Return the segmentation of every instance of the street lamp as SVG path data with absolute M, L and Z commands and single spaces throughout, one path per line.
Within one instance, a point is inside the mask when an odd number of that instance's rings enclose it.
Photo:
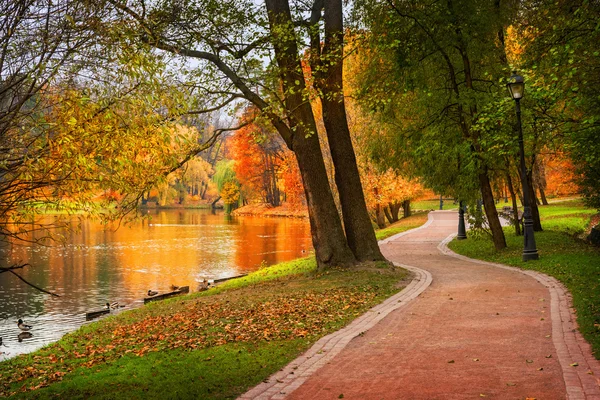
M 462 240 L 467 239 L 466 231 L 464 214 L 465 210 L 464 209 L 464 205 L 462 200 L 460 200 L 459 203 L 459 221 L 457 238 L 458 240 Z
M 524 148 L 522 127 L 521 118 L 520 101 L 524 94 L 524 88 L 525 86 L 523 77 L 514 72 L 510 78 L 507 87 L 513 100 L 515 100 L 517 120 L 519 140 L 520 160 L 521 177 L 522 182 L 524 210 L 523 216 L 524 234 L 524 250 L 522 256 L 523 261 L 534 260 L 539 259 L 535 241 L 529 191 L 528 187 L 527 174 L 524 153 Z

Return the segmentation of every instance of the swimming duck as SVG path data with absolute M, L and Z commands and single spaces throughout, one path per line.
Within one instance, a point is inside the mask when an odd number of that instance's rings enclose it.
M 109 303 L 107 302 L 104 307 L 104 309 L 108 310 L 113 309 L 115 309 L 119 308 L 119 303 L 117 302 Z
M 180 287 L 175 285 L 171 285 L 170 288 L 172 291 L 175 291 L 179 289 Z
M 147 295 L 150 297 L 157 295 L 158 293 L 157 291 L 149 290 L 148 289 Z
M 18 328 L 22 330 L 23 331 L 28 331 L 33 328 L 31 327 L 33 326 L 25 324 L 22 319 L 19 319 L 17 323 Z

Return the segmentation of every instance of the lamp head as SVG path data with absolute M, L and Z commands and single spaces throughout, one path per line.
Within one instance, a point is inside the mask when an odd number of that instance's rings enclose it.
M 524 83 L 524 78 L 516 73 L 516 71 L 514 71 L 508 82 L 507 87 L 511 96 L 513 100 L 519 100 L 523 97 L 525 84 Z

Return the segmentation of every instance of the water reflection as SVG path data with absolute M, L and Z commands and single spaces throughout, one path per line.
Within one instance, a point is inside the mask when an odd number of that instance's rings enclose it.
M 73 233 L 63 232 L 68 238 L 65 244 L 51 247 L 6 245 L 0 248 L 0 266 L 7 266 L 16 263 L 29 263 L 34 266 L 18 271 L 26 280 L 62 296 L 57 298 L 38 292 L 8 273 L 0 274 L 0 336 L 4 341 L 2 351 L 10 356 L 31 351 L 55 340 L 85 323 L 85 313 L 102 309 L 105 303 L 117 301 L 126 307 L 111 312 L 140 306 L 148 290 L 169 291 L 171 285 L 184 286 L 188 284 L 193 291 L 203 279 L 221 278 L 255 270 L 264 262 L 269 265 L 303 256 L 311 248 L 308 221 L 295 219 L 250 217 L 240 218 L 228 218 L 221 213 L 213 214 L 206 210 L 154 210 L 151 220 L 143 220 L 133 226 L 113 230 L 92 221 L 83 221 L 81 230 Z M 20 317 L 33 326 L 31 338 L 17 337 L 19 331 L 16 322 Z

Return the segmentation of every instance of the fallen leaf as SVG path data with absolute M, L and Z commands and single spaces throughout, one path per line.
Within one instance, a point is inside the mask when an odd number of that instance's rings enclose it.
M 539 368 L 536 370 L 540 371 L 543 371 L 543 367 Z
M 576 362 L 571 364 L 569 364 L 571 365 L 569 366 L 576 367 L 580 365 Z
M 472 360 L 476 362 L 479 361 L 481 360 L 478 358 L 475 358 Z
M 455 361 L 453 360 L 449 360 L 448 363 L 455 363 Z
M 550 355 L 545 356 L 545 358 L 552 358 L 552 354 L 548 354 Z
M 512 386 L 510 387 L 515 386 L 517 386 L 515 385 L 517 384 L 510 382 L 505 384 L 508 386 Z

